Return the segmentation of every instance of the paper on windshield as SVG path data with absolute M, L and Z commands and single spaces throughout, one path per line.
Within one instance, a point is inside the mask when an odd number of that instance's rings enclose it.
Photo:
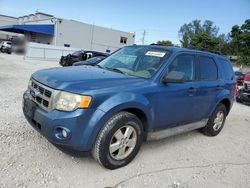
M 149 56 L 160 57 L 165 57 L 163 56 L 167 53 L 163 52 L 151 51 L 148 51 L 145 55 Z

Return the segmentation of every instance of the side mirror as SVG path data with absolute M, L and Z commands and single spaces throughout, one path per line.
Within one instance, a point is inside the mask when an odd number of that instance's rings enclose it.
M 181 83 L 185 82 L 185 74 L 184 72 L 172 71 L 170 72 L 164 76 L 162 80 L 164 84 L 165 83 Z

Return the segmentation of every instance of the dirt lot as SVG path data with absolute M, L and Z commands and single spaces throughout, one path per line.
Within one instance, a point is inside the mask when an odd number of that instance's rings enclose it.
M 22 93 L 26 90 L 28 81 L 31 74 L 36 70 L 49 67 L 58 66 L 57 62 L 34 61 L 23 60 L 22 56 L 0 54 L 0 168 L 0 187 L 110 187 L 130 188 L 137 187 L 176 187 L 241 187 L 243 188 L 250 187 L 250 106 L 235 103 L 222 132 L 216 137 L 207 137 L 196 131 L 176 136 L 159 141 L 144 143 L 140 151 L 135 160 L 125 167 L 114 171 L 104 169 L 89 156 L 81 157 L 73 157 L 60 151 L 35 131 L 27 123 L 22 114 L 21 106 L 22 100 Z

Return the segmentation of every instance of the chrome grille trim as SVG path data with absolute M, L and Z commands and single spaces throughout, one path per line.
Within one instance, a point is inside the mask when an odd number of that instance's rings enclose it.
M 33 101 L 40 107 L 44 110 L 48 112 L 52 110 L 53 106 L 53 99 L 55 94 L 55 90 L 44 85 L 38 82 L 33 79 L 31 79 L 30 82 L 28 89 L 29 91 L 30 99 Z
M 250 82 L 246 81 L 245 80 L 244 85 L 246 90 L 250 90 Z

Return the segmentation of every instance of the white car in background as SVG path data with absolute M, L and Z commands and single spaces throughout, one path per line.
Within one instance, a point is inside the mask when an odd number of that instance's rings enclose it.
M 11 49 L 12 43 L 11 41 L 2 41 L 0 44 L 0 50 L 1 52 L 10 54 L 11 53 Z

